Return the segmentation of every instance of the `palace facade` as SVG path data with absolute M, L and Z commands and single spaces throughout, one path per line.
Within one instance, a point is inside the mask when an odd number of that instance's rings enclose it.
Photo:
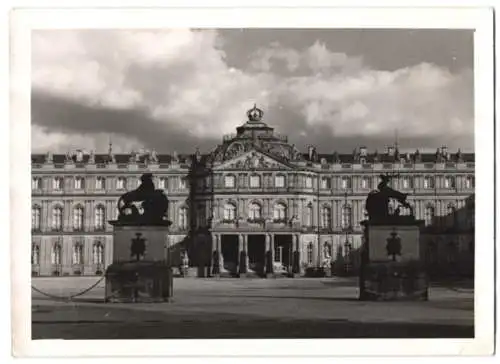
M 368 193 L 377 187 L 380 174 L 391 174 L 391 187 L 408 194 L 417 218 L 426 222 L 422 238 L 428 247 L 428 263 L 436 270 L 459 265 L 473 271 L 474 233 L 474 155 L 448 151 L 446 147 L 439 147 L 435 153 L 400 153 L 397 145 L 388 147 L 384 152 L 369 152 L 361 145 L 349 154 L 320 154 L 313 145 L 303 153 L 263 121 L 263 111 L 255 107 L 247 112 L 247 121 L 238 127 L 235 134 L 223 136 L 222 142 L 209 154 L 202 154 L 197 150 L 191 155 L 165 155 L 150 151 L 134 152 L 126 155 L 113 153 L 112 145 L 106 154 L 87 153 L 32 155 L 32 275 L 101 275 L 112 258 L 112 227 L 107 221 L 117 219 L 116 201 L 124 192 L 137 188 L 142 173 L 153 173 L 156 187 L 164 190 L 169 199 L 168 217 L 173 223 L 166 241 L 175 265 L 180 264 L 182 253 L 187 252 L 190 266 L 204 277 L 214 272 L 214 265 L 220 266 L 222 273 L 237 275 L 241 273 L 299 275 L 320 271 L 325 267 L 355 270 L 359 262 L 358 251 L 362 243 L 361 221 L 365 219 L 364 203 Z

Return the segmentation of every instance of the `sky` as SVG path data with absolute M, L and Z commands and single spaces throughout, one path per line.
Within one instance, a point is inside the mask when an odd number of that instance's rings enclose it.
M 246 111 L 255 104 L 265 112 L 263 120 L 278 133 L 289 137 L 289 142 L 306 151 L 306 145 L 315 145 L 320 153 L 349 152 L 360 146 L 382 151 L 397 138 L 401 150 L 435 150 L 445 144 L 450 151 L 474 151 L 473 48 L 473 31 L 466 30 L 265 29 L 160 29 L 156 30 L 39 30 L 32 32 L 32 122 L 31 141 L 33 153 L 64 153 L 78 149 L 105 154 L 110 140 L 116 153 L 125 153 L 144 148 L 163 153 L 192 153 L 197 147 L 206 154 L 221 142 L 223 134 L 235 133 L 237 127 L 246 121 Z

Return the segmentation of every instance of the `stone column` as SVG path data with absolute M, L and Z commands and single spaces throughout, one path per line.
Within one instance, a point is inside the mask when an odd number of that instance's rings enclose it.
M 266 275 L 267 277 L 271 276 L 274 272 L 273 270 L 274 256 L 274 235 L 272 234 L 266 234 L 266 250 L 265 269 Z
M 212 275 L 217 276 L 219 276 L 223 267 L 223 262 L 221 248 L 221 238 L 220 234 L 213 234 L 212 237 Z
M 237 273 L 241 275 L 241 274 L 245 275 L 247 272 L 247 268 L 246 264 L 247 260 L 247 253 L 245 249 L 245 238 L 243 234 L 239 234 L 238 237 L 238 256 Z
M 300 262 L 300 248 L 299 235 L 295 234 L 291 237 L 293 238 L 292 245 L 293 253 L 292 270 L 293 276 L 300 275 L 302 274 L 302 270 Z

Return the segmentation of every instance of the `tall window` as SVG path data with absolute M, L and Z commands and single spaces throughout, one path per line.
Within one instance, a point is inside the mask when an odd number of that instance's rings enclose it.
M 236 219 L 236 207 L 235 205 L 231 203 L 227 203 L 224 207 L 224 220 L 231 220 L 231 221 Z
M 84 212 L 83 207 L 79 206 L 77 206 L 73 211 L 73 230 L 78 231 L 84 230 L 83 229 Z
M 179 177 L 178 181 L 179 185 L 179 189 L 183 189 L 187 188 L 187 182 L 186 178 L 183 177 Z
M 321 188 L 324 189 L 330 189 L 331 187 L 331 179 L 328 177 L 322 177 L 321 180 Z
M 35 178 L 32 178 L 32 190 L 40 190 L 42 187 L 41 178 L 37 177 L 33 177 Z
M 256 188 L 260 187 L 261 182 L 260 177 L 259 175 L 251 175 L 250 178 L 250 187 L 252 188 Z
M 60 265 L 61 263 L 61 255 L 62 250 L 61 246 L 59 242 L 57 242 L 52 246 L 51 255 L 51 264 L 56 265 Z
M 312 188 L 313 186 L 313 180 L 311 176 L 306 176 L 305 183 L 305 187 L 308 188 Z
M 257 203 L 254 202 L 250 204 L 249 209 L 249 218 L 252 219 L 260 219 L 261 217 L 261 206 Z
M 274 207 L 274 219 L 277 220 L 286 220 L 287 216 L 287 210 L 286 206 L 282 203 L 277 203 Z
M 84 189 L 84 178 L 82 177 L 76 177 L 74 181 L 74 188 L 78 190 Z
M 445 188 L 455 188 L 455 178 L 452 176 L 446 176 L 445 179 Z
M 465 184 L 466 188 L 470 189 L 475 187 L 475 181 L 474 176 L 467 176 L 465 182 L 466 182 Z
M 104 248 L 102 243 L 100 242 L 96 242 L 93 246 L 93 264 L 97 265 L 101 265 L 104 264 Z
M 185 207 L 181 207 L 179 210 L 179 227 L 182 229 L 187 229 L 188 225 L 188 209 Z
M 121 190 L 125 189 L 126 187 L 126 178 L 124 177 L 119 177 L 117 178 L 116 189 Z
M 274 261 L 277 262 L 281 263 L 282 262 L 283 248 L 282 246 L 276 245 L 274 247 Z
M 430 176 L 426 176 L 425 178 L 424 176 L 424 188 L 426 189 L 430 189 L 434 188 L 434 178 Z
M 96 207 L 95 212 L 95 229 L 98 230 L 104 230 L 105 226 L 105 210 L 104 206 L 100 205 Z
M 159 177 L 158 184 L 158 188 L 161 189 L 167 189 L 167 178 L 165 177 L 161 177 L 160 179 Z
M 62 225 L 63 211 L 61 207 L 57 206 L 58 207 L 53 208 L 52 213 L 52 229 L 56 231 L 58 231 L 62 230 Z
M 413 188 L 412 178 L 406 176 L 402 178 L 402 188 L 404 189 L 408 189 Z
M 97 177 L 96 180 L 96 190 L 101 190 L 105 189 L 105 178 L 103 177 Z
M 331 226 L 331 209 L 327 206 L 322 207 L 321 216 L 322 227 L 325 228 L 330 228 Z
M 362 189 L 366 189 L 370 188 L 370 178 L 368 177 L 363 177 L 361 181 L 361 187 Z
M 342 177 L 341 183 L 341 187 L 344 189 L 348 189 L 351 188 L 351 179 L 348 177 Z
M 314 264 L 313 263 L 313 244 L 311 241 L 307 246 L 307 263 L 310 265 Z
M 425 226 L 430 226 L 433 222 L 435 211 L 433 206 L 427 206 L 425 210 L 425 214 L 424 218 Z
M 56 177 L 52 180 L 53 184 L 53 190 L 61 190 L 63 185 L 63 179 L 60 177 Z
M 351 227 L 351 215 L 352 217 L 351 207 L 347 205 L 344 205 L 342 209 L 341 222 L 342 220 L 342 228 L 347 229 L 347 228 Z
M 32 245 L 31 264 L 34 265 L 39 265 L 40 263 L 40 248 L 38 244 L 33 243 Z
M 32 223 L 31 221 L 33 231 L 39 231 L 40 229 L 41 209 L 39 206 L 35 206 L 33 207 L 32 208 Z
M 285 186 L 285 176 L 281 175 L 277 175 L 275 178 L 275 187 L 280 188 L 286 187 Z
M 73 245 L 73 252 L 72 261 L 74 265 L 78 265 L 83 264 L 83 244 L 79 242 Z
M 311 203 L 309 203 L 306 208 L 306 225 L 310 227 L 313 225 L 313 207 Z
M 234 188 L 235 186 L 235 176 L 231 175 L 227 175 L 229 176 L 225 176 L 224 183 L 225 187 L 228 188 Z

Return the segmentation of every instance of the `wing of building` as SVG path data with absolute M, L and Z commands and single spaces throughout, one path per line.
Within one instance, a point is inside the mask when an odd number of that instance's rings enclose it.
M 173 223 L 167 243 L 176 263 L 180 264 L 182 252 L 188 251 L 190 265 L 197 268 L 200 275 L 208 275 L 215 260 L 219 260 L 223 271 L 237 273 L 244 258 L 248 272 L 265 273 L 266 252 L 270 252 L 275 274 L 295 269 L 296 274 L 314 274 L 326 266 L 355 271 L 359 261 L 358 251 L 362 242 L 361 222 L 364 218 L 364 205 L 367 194 L 377 186 L 380 173 L 396 174 L 391 187 L 410 194 L 409 200 L 418 219 L 425 220 L 426 227 L 423 238 L 428 246 L 428 261 L 434 269 L 456 266 L 457 262 L 469 273 L 472 268 L 474 245 L 474 154 L 449 153 L 444 146 L 430 154 L 418 152 L 401 154 L 396 145 L 381 152 L 369 152 L 360 145 L 351 154 L 340 154 L 334 151 L 319 153 L 312 145 L 302 152 L 263 121 L 263 111 L 255 107 L 247 112 L 247 121 L 236 129 L 236 134 L 223 136 L 221 143 L 209 154 L 200 153 L 163 155 L 148 150 L 127 155 L 113 153 L 112 148 L 105 154 L 88 154 L 80 151 L 72 155 L 32 155 L 32 275 L 94 275 L 103 273 L 112 256 L 112 228 L 107 222 L 117 217 L 116 203 L 121 194 L 138 186 L 140 175 L 148 171 L 154 175 L 156 187 L 164 189 L 169 199 L 169 218 Z M 294 258 L 298 262 L 296 268 L 292 268 Z

